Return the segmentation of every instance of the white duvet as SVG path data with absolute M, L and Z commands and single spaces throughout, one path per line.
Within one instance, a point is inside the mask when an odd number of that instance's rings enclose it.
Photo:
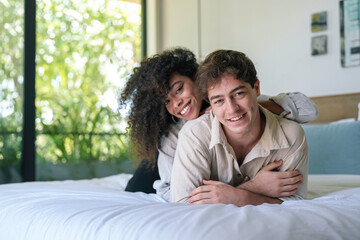
M 7 240 L 92 240 L 96 239 L 103 240 L 112 239 L 141 240 L 203 239 L 207 240 L 218 239 L 318 239 L 360 239 L 360 188 L 354 188 L 333 193 L 310 200 L 288 201 L 280 205 L 265 204 L 258 206 L 248 206 L 240 208 L 232 205 L 217 204 L 196 206 L 187 204 L 166 203 L 163 199 L 154 194 L 135 193 L 123 192 L 124 186 L 131 175 L 122 174 L 101 179 L 74 181 L 38 182 L 0 185 L 0 240 Z

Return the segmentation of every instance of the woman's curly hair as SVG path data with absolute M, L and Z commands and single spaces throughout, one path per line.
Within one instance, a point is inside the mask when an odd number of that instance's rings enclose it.
M 195 55 L 190 51 L 184 48 L 173 48 L 165 51 L 150 58 L 146 58 L 141 62 L 139 67 L 134 68 L 133 74 L 130 77 L 120 97 L 120 107 L 130 103 L 130 112 L 128 120 L 131 141 L 139 156 L 149 161 L 150 165 L 155 166 L 157 155 L 157 149 L 160 145 L 161 138 L 163 135 L 167 136 L 171 126 L 175 123 L 171 114 L 167 111 L 163 100 L 169 91 L 169 83 L 171 76 L 175 73 L 186 76 L 194 81 L 198 65 Z

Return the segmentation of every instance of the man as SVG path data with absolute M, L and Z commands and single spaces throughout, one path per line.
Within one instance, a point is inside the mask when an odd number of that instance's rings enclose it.
M 254 65 L 243 53 L 229 50 L 219 50 L 210 54 L 199 67 L 196 81 L 200 92 L 210 103 L 212 111 L 195 120 L 187 122 L 180 132 L 171 179 L 171 202 L 188 202 L 196 204 L 211 203 L 230 203 L 240 206 L 251 204 L 256 205 L 264 203 L 280 203 L 284 200 L 291 199 L 304 199 L 307 188 L 308 150 L 305 135 L 300 125 L 294 122 L 284 119 L 273 114 L 258 105 L 256 99 L 260 94 L 260 85 Z M 263 167 L 279 171 L 299 170 L 303 177 L 301 185 L 295 190 L 286 186 L 293 186 L 293 182 L 283 183 L 282 189 L 285 193 L 294 192 L 290 197 L 281 197 L 289 194 L 274 193 L 271 189 L 267 189 L 267 181 L 272 180 L 271 171 L 262 172 Z M 277 165 L 279 169 L 274 169 Z

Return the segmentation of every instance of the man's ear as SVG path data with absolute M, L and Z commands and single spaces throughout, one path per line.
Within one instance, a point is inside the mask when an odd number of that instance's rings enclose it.
M 257 80 L 254 85 L 254 89 L 256 92 L 257 96 L 260 96 L 260 82 L 257 78 Z

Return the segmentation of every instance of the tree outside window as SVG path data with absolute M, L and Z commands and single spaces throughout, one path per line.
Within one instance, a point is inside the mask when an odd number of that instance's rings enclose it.
M 37 180 L 54 180 L 88 178 L 132 171 L 134 157 L 125 133 L 126 121 L 117 111 L 117 97 L 129 74 L 140 59 L 141 49 L 141 38 L 140 34 L 141 20 L 140 15 L 141 7 L 138 1 L 99 0 L 94 1 L 76 0 L 46 0 L 37 2 L 36 23 L 36 139 L 36 158 Z M 0 144 L 0 164 L 19 167 L 22 115 L 22 106 L 21 97 L 23 90 L 22 62 L 23 36 L 23 1 L 0 0 L 1 11 L 4 24 L 0 26 L 2 38 L 7 41 L 1 41 L 0 98 L 1 115 L 0 120 L 1 127 Z M 8 175 L 3 182 L 16 181 L 16 174 Z

